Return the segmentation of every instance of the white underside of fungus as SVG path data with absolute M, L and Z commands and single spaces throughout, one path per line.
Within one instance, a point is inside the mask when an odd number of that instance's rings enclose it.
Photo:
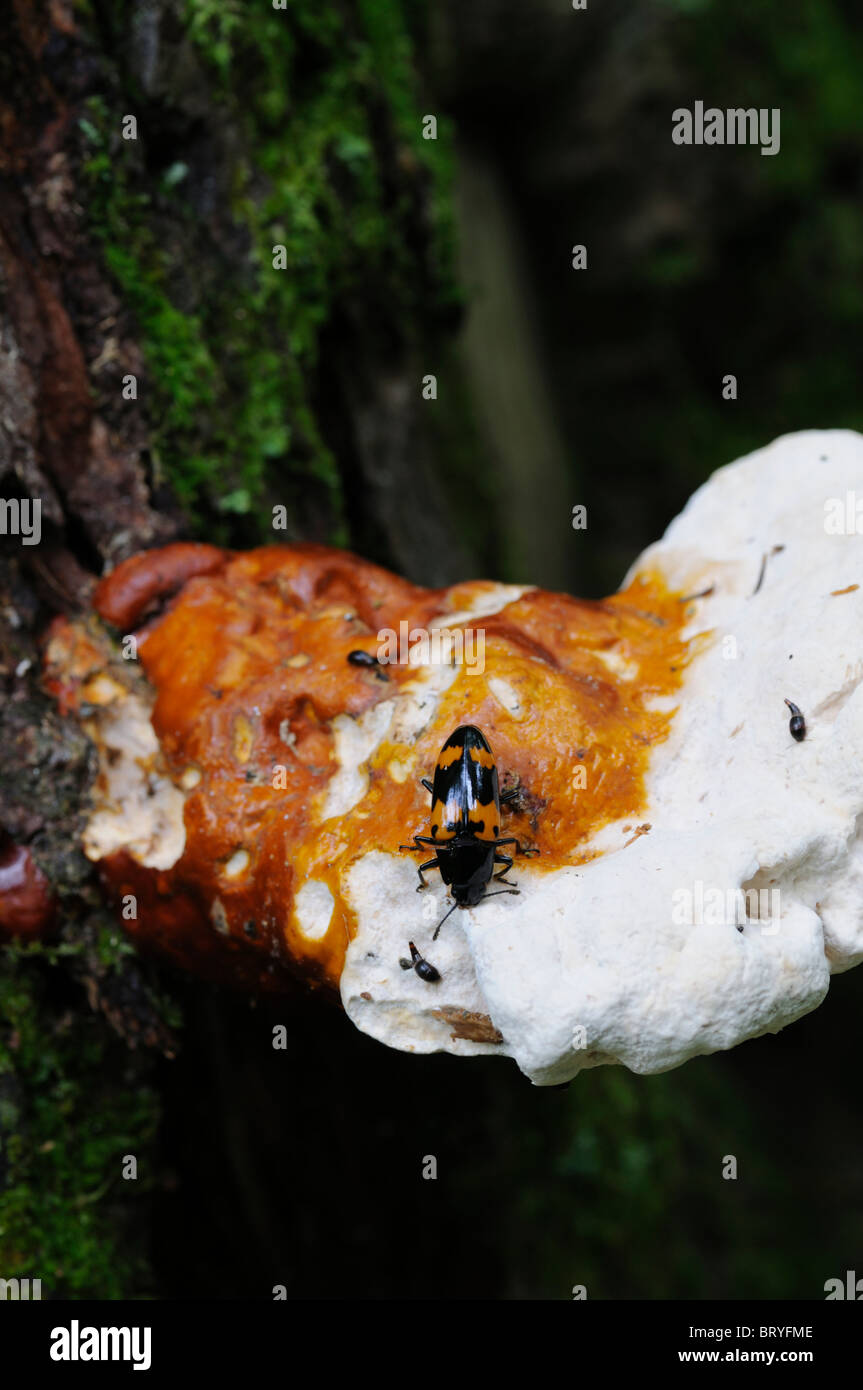
M 424 900 L 416 895 L 416 866 L 410 856 L 375 852 L 354 863 L 346 887 L 360 927 L 349 949 L 341 983 L 343 1004 L 357 1027 L 399 1050 L 511 1056 L 534 1083 L 555 1085 L 602 1063 L 620 1063 L 639 1073 L 655 1073 L 785 1026 L 819 1005 L 831 975 L 863 961 L 863 437 L 847 431 L 789 435 L 714 474 L 634 569 L 658 565 L 671 589 L 687 595 L 713 590 L 692 604 L 687 636 L 709 634 L 685 673 L 668 739 L 652 749 L 643 819 L 651 829 L 622 847 L 621 824 L 606 825 L 588 847 L 601 852 L 589 864 L 545 873 L 523 860 L 515 862 L 521 896 L 504 896 L 452 914 L 434 945 L 433 960 L 443 979 L 433 987 L 398 966 L 414 924 L 438 921 L 448 905 L 443 886 L 436 882 Z M 452 1035 L 454 1018 L 469 1035 L 473 1018 L 492 1021 L 501 1042 Z M 786 697 L 800 706 L 807 724 L 803 742 L 791 738 Z

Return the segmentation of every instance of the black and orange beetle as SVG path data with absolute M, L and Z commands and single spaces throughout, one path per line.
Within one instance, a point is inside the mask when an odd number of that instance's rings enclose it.
M 451 888 L 455 903 L 435 929 L 433 941 L 452 910 L 476 906 L 486 895 L 486 888 L 493 875 L 497 881 L 508 883 L 504 876 L 512 865 L 512 857 L 498 852 L 501 846 L 515 844 L 517 853 L 525 853 L 515 837 L 500 838 L 500 805 L 517 797 L 517 789 L 500 794 L 498 774 L 491 748 L 483 733 L 474 725 L 462 725 L 448 738 L 439 755 L 432 783 L 424 778 L 421 783 L 432 795 L 430 836 L 414 835 L 414 845 L 400 845 L 400 849 L 421 849 L 428 845 L 435 847 L 435 855 L 419 867 L 420 891 L 427 886 L 423 871 L 437 867 L 445 884 Z M 500 892 L 519 892 L 514 884 Z M 503 866 L 499 873 L 494 874 L 495 863 Z

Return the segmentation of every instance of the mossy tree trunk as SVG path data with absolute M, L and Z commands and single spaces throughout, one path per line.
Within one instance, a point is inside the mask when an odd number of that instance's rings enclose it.
M 176 1051 L 175 1008 L 153 967 L 137 960 L 104 910 L 92 870 L 80 851 L 80 830 L 93 770 L 87 745 L 44 696 L 40 683 L 40 640 L 53 615 L 85 610 L 97 575 L 131 553 L 184 536 L 237 546 L 306 539 L 349 545 L 424 582 L 445 583 L 480 565 L 473 537 L 448 517 L 439 478 L 451 476 L 457 420 L 441 427 L 423 393 L 423 376 L 454 372 L 451 343 L 458 316 L 445 162 L 422 136 L 420 85 L 406 26 L 397 6 L 296 0 L 289 9 L 209 0 L 15 0 L 0 16 L 0 495 L 9 502 L 38 501 L 42 528 L 38 545 L 6 533 L 0 554 L 0 640 L 3 684 L 0 819 L 6 839 L 29 847 L 60 900 L 62 929 L 56 944 L 8 948 L 0 974 L 0 1271 L 42 1277 L 48 1290 L 113 1295 L 147 1288 L 141 1242 L 146 1202 L 128 1200 L 119 1160 L 127 1150 L 143 1160 L 138 1192 L 153 1191 L 154 1057 Z M 287 528 L 273 531 L 275 507 L 286 509 Z

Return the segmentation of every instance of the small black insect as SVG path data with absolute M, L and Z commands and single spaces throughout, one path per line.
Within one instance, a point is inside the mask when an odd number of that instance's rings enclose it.
M 350 664 L 373 670 L 377 679 L 384 681 L 389 680 L 389 676 L 381 666 L 377 657 L 360 649 L 356 649 L 347 654 L 347 660 Z
M 789 730 L 793 738 L 797 741 L 803 741 L 806 735 L 806 726 L 804 718 L 798 706 L 786 698 L 784 702 L 790 710 L 792 716 L 789 722 Z
M 411 961 L 403 958 L 399 962 L 402 970 L 409 970 L 413 968 L 418 976 L 429 983 L 435 983 L 440 981 L 441 977 L 439 972 L 436 968 L 423 958 L 413 942 L 408 942 L 411 953 Z
M 420 890 L 427 887 L 423 871 L 437 867 L 445 884 L 451 887 L 455 903 L 435 929 L 433 941 L 452 910 L 476 906 L 484 898 L 491 877 L 508 884 L 505 875 L 512 865 L 512 857 L 498 852 L 501 846 L 514 844 L 518 853 L 525 853 L 515 837 L 499 838 L 501 802 L 513 801 L 518 794 L 517 788 L 500 794 L 497 769 L 489 743 L 478 728 L 467 724 L 458 728 L 445 743 L 438 758 L 433 782 L 422 778 L 423 785 L 432 794 L 431 837 L 414 835 L 414 845 L 400 845 L 399 849 L 421 849 L 426 845 L 434 846 L 436 855 L 419 866 Z M 515 884 L 500 892 L 518 893 Z M 495 863 L 504 867 L 494 875 Z

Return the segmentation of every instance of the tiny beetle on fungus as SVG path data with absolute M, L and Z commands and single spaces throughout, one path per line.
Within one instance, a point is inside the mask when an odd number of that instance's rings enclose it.
M 806 735 L 806 726 L 804 718 L 798 706 L 786 698 L 784 702 L 790 710 L 792 716 L 789 722 L 789 730 L 793 738 L 797 741 L 803 741 Z
M 350 651 L 347 655 L 347 663 L 371 670 L 379 680 L 388 681 L 389 677 L 376 656 L 360 649 Z
M 411 953 L 411 960 L 401 959 L 399 963 L 403 970 L 414 969 L 417 975 L 428 983 L 435 983 L 440 981 L 441 977 L 439 972 L 436 968 L 423 958 L 413 942 L 408 942 Z

